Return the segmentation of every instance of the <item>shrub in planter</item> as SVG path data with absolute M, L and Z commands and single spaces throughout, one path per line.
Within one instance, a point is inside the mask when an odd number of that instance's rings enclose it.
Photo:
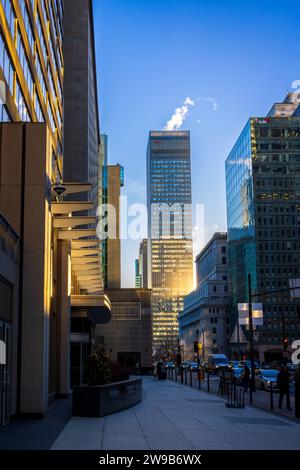
M 88 385 L 94 386 L 99 385 L 105 385 L 111 383 L 111 364 L 109 356 L 105 351 L 104 347 L 101 345 L 97 345 L 94 349 L 92 353 L 87 362 L 87 377 Z
M 111 363 L 111 382 L 117 382 L 129 380 L 129 373 L 127 369 L 114 362 L 115 363 Z

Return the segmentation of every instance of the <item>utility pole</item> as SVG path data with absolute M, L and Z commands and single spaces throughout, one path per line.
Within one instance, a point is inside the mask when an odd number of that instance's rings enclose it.
M 251 279 L 251 275 L 249 272 L 248 277 L 248 286 L 249 308 L 249 320 L 250 342 L 250 348 L 251 370 L 250 392 L 250 403 L 251 405 L 253 401 L 252 392 L 255 391 L 255 374 L 254 353 L 254 342 L 253 325 L 252 304 L 252 292 Z

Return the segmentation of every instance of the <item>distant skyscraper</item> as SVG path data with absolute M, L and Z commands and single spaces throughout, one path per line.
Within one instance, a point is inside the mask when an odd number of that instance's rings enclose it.
M 152 289 L 153 327 L 153 342 L 154 350 L 173 349 L 179 334 L 178 321 L 178 315 L 183 307 L 183 297 L 193 289 L 192 213 L 191 176 L 190 131 L 150 131 L 147 155 L 147 199 L 149 222 L 149 283 Z
M 149 240 L 145 239 L 140 243 L 139 252 L 139 258 L 135 260 L 135 270 L 136 288 L 147 288 L 148 286 L 148 241 Z
M 135 262 L 135 286 L 137 289 L 141 288 L 141 279 L 139 263 L 139 259 L 136 259 Z
M 248 302 L 248 273 L 252 275 L 252 289 L 255 294 L 268 293 L 254 298 L 256 302 L 262 302 L 264 307 L 264 325 L 260 330 L 256 350 L 265 361 L 282 358 L 284 351 L 284 339 L 288 339 L 289 344 L 300 336 L 300 317 L 299 313 L 300 303 L 292 298 L 289 289 L 289 281 L 300 277 L 300 194 L 299 190 L 300 180 L 300 135 L 299 98 L 289 94 L 284 102 L 275 104 L 267 117 L 251 118 L 238 139 L 226 161 L 229 267 L 232 329 L 237 323 L 237 303 Z

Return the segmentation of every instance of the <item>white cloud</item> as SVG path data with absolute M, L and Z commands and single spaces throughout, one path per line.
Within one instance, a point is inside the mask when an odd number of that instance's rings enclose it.
M 177 130 L 181 128 L 184 122 L 188 115 L 189 109 L 191 107 L 195 106 L 195 102 L 191 98 L 187 97 L 184 102 L 182 106 L 176 109 L 173 115 L 169 121 L 167 123 L 164 129 L 165 131 Z
M 214 97 L 201 97 L 197 99 L 196 102 L 200 102 L 211 103 L 214 111 L 217 111 L 219 109 L 219 105 L 217 101 Z
M 177 130 L 181 128 L 188 115 L 190 108 L 195 106 L 198 102 L 207 103 L 211 103 L 214 111 L 218 111 L 219 107 L 217 100 L 213 97 L 201 97 L 194 100 L 189 97 L 187 97 L 184 102 L 182 106 L 176 109 L 173 115 L 167 123 L 164 130 L 167 131 Z M 196 124 L 200 124 L 200 120 L 198 120 Z

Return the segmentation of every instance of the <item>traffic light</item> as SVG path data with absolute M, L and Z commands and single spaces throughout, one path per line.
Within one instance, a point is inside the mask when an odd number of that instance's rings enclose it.
M 284 338 L 283 344 L 284 346 L 284 351 L 288 351 L 288 338 Z

